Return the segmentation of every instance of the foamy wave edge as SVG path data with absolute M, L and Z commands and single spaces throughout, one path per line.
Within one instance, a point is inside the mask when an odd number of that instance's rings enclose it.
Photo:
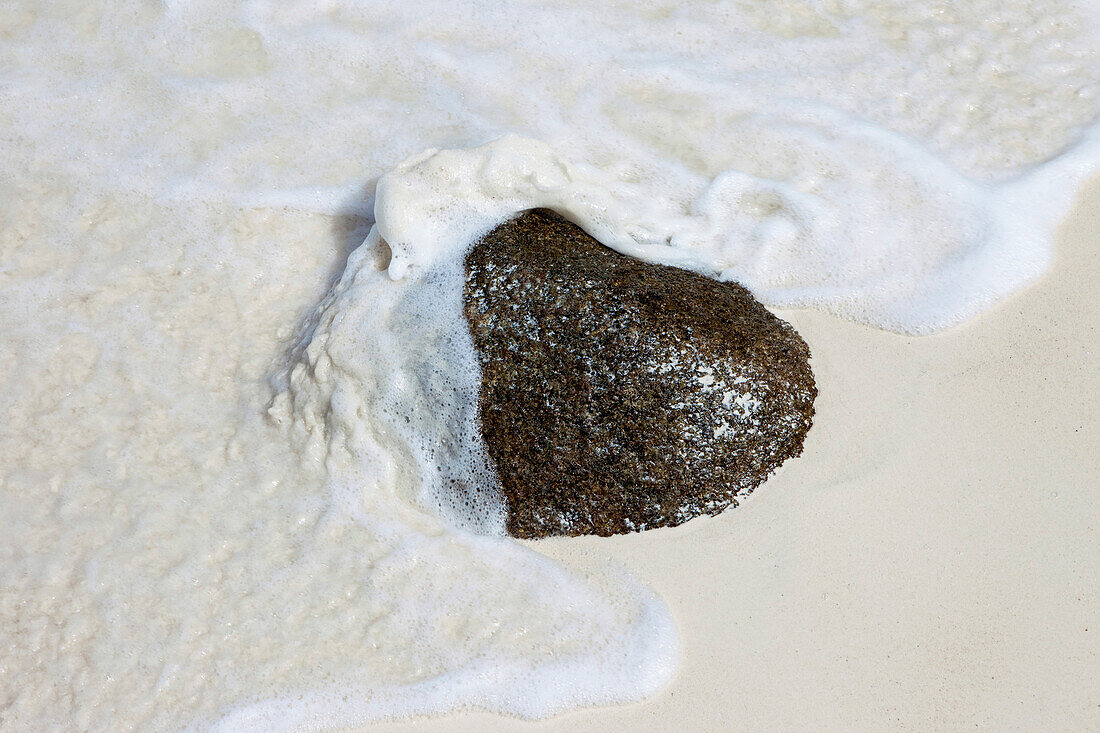
M 518 664 L 506 666 L 489 659 L 412 685 L 368 688 L 349 686 L 299 692 L 237 706 L 213 721 L 190 726 L 185 731 L 216 733 L 248 731 L 307 731 L 349 727 L 388 720 L 452 713 L 478 711 L 502 714 L 529 720 L 543 719 L 572 710 L 588 707 L 639 702 L 660 691 L 674 677 L 680 654 L 679 636 L 673 618 L 663 601 L 626 572 L 620 578 L 639 602 L 641 615 L 632 626 L 629 638 L 622 639 L 623 656 L 609 660 L 593 659 L 552 660 L 530 669 Z M 540 555 L 537 562 L 554 563 Z
M 688 269 L 745 285 L 767 305 L 784 308 L 813 307 L 853 321 L 900 333 L 929 334 L 952 327 L 986 311 L 1045 274 L 1052 260 L 1054 230 L 1069 209 L 1080 186 L 1100 168 L 1100 124 L 1094 124 L 1068 149 L 1001 182 L 978 181 L 959 174 L 914 140 L 828 108 L 792 103 L 760 116 L 769 124 L 786 128 L 789 145 L 803 144 L 812 154 L 833 156 L 828 164 L 845 167 L 836 179 L 808 192 L 800 181 L 778 181 L 729 170 L 689 197 L 662 197 L 659 180 L 627 181 L 568 159 L 543 142 L 509 135 L 479 147 L 461 150 L 429 150 L 406 160 L 379 180 L 375 205 L 375 231 L 394 252 L 389 274 L 396 279 L 448 256 L 518 212 L 542 206 L 566 216 L 608 246 L 639 259 Z M 738 210 L 767 198 L 778 212 L 754 219 Z

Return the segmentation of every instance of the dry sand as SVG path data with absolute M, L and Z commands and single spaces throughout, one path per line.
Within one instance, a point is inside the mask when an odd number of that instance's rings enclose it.
M 539 542 L 536 548 L 578 567 L 617 561 L 629 566 L 667 600 L 682 631 L 683 651 L 679 675 L 663 693 L 640 705 L 577 712 L 538 724 L 481 714 L 380 725 L 371 730 L 459 731 L 762 730 L 1100 730 L 1100 465 L 1097 283 L 1100 279 L 1100 178 L 1084 188 L 1075 208 L 1058 232 L 1055 266 L 1041 281 L 982 318 L 938 336 L 909 338 L 868 329 L 811 311 L 784 312 L 811 345 L 820 392 L 816 422 L 801 459 L 791 462 L 737 510 L 674 529 L 616 538 Z

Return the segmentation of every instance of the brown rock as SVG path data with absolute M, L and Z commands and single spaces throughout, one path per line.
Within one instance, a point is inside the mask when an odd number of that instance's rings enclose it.
M 507 531 L 520 538 L 589 534 L 608 535 L 680 524 L 700 514 L 717 514 L 754 489 L 787 458 L 798 455 L 811 424 L 816 393 L 807 346 L 790 325 L 768 312 L 745 288 L 674 268 L 646 263 L 610 250 L 553 212 L 537 209 L 503 224 L 484 237 L 466 256 L 465 313 L 477 348 L 482 374 L 479 406 L 482 433 L 499 474 L 508 507 Z

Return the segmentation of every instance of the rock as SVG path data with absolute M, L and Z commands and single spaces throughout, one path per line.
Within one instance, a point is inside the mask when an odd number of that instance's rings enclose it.
M 766 310 L 745 288 L 679 269 L 642 262 L 606 248 L 575 225 L 547 210 L 534 210 L 501 225 L 480 240 L 466 257 L 465 314 L 477 349 L 482 376 L 479 398 L 481 430 L 500 477 L 508 508 L 507 531 L 520 538 L 588 534 L 607 535 L 678 525 L 696 516 L 718 514 L 755 488 L 787 458 L 798 455 L 811 424 L 816 390 L 806 345 L 792 327 Z

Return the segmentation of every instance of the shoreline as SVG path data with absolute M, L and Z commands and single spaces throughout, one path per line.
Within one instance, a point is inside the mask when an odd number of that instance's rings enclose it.
M 480 712 L 368 725 L 371 731 L 577 730 L 946 729 L 1084 729 L 1100 723 L 1100 686 L 1092 673 L 1099 661 L 1100 555 L 1094 535 L 1100 511 L 1094 492 L 1100 469 L 1095 422 L 1100 381 L 1091 349 L 1100 328 L 1100 314 L 1091 302 L 1100 273 L 1100 177 L 1093 177 L 1079 192 L 1071 212 L 1056 230 L 1055 262 L 1046 276 L 986 314 L 942 334 L 914 337 L 887 333 L 812 311 L 779 311 L 810 343 L 819 389 L 815 421 L 801 458 L 789 462 L 736 509 L 675 528 L 619 537 L 537 541 L 524 544 L 575 568 L 623 563 L 667 602 L 679 626 L 683 649 L 679 674 L 665 690 L 641 704 L 576 711 L 533 723 Z

